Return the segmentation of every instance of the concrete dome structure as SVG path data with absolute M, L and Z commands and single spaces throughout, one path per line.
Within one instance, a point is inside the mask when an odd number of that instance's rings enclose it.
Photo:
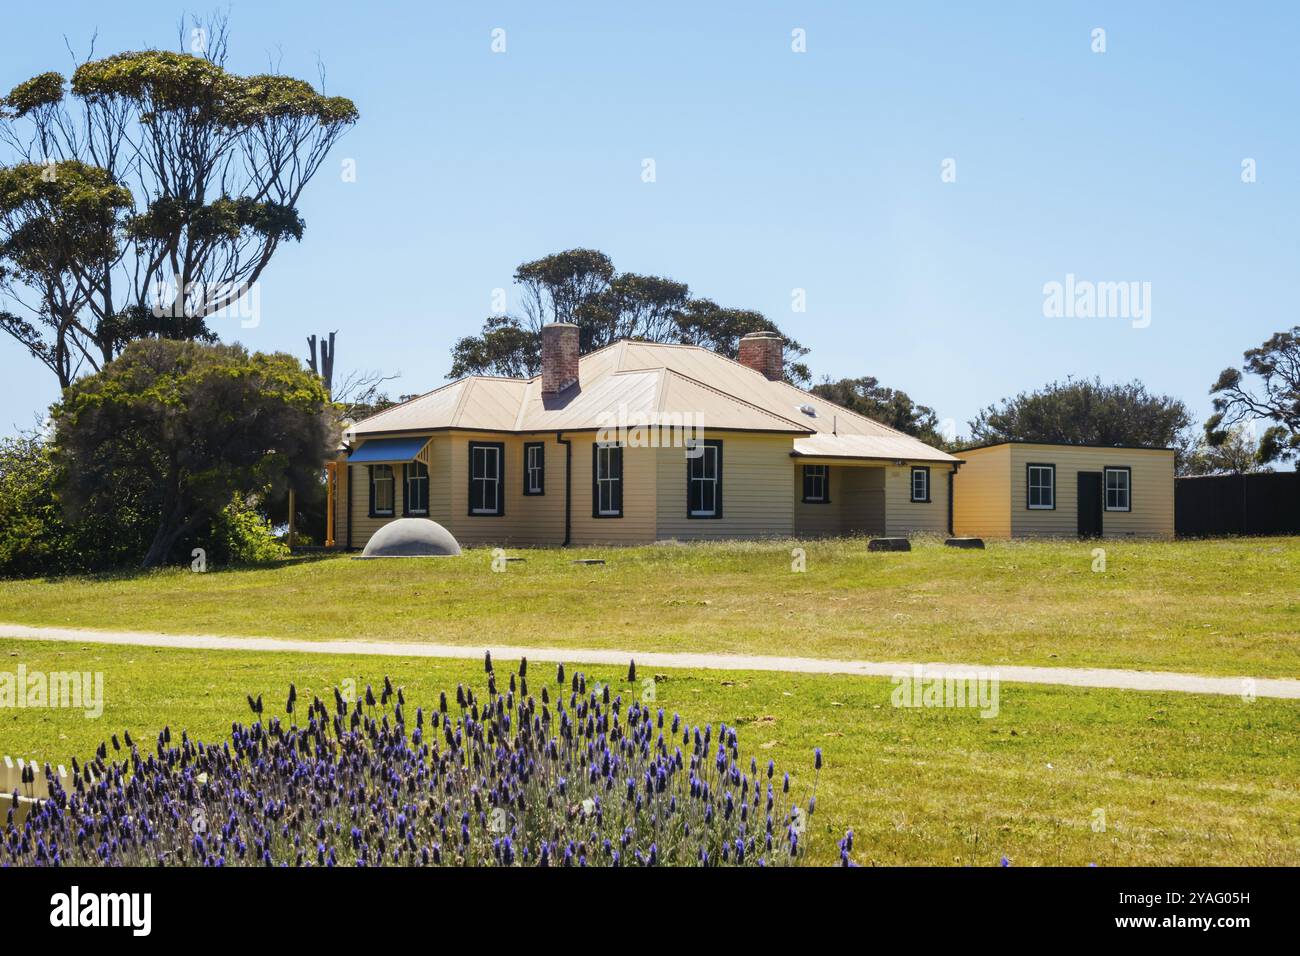
M 416 557 L 437 557 L 460 556 L 461 549 L 455 537 L 441 525 L 429 518 L 407 517 L 392 521 L 382 526 L 369 540 L 359 558 Z

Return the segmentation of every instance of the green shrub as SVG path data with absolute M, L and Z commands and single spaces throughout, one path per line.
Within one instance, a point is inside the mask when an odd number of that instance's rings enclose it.
M 152 526 L 149 505 L 135 488 L 119 488 L 111 514 L 94 510 L 73 518 L 66 514 L 57 495 L 58 471 L 47 444 L 35 436 L 0 439 L 0 576 L 13 577 L 71 573 L 109 569 L 136 562 L 147 546 Z
M 97 499 L 95 505 L 71 513 L 59 499 L 60 475 L 49 445 L 35 436 L 0 439 L 0 577 L 25 577 L 93 572 L 138 566 L 150 543 L 156 523 L 157 509 L 143 490 L 123 481 Z M 259 509 L 260 497 L 244 498 L 236 496 L 207 527 L 191 534 L 176 550 L 186 557 L 194 546 L 206 549 L 208 561 L 216 566 L 266 563 L 282 559 L 290 553 L 287 546 L 277 539 L 268 520 Z
M 218 565 L 271 563 L 289 556 L 289 548 L 277 538 L 268 519 L 259 512 L 252 501 L 237 497 L 219 513 L 208 535 L 208 560 Z

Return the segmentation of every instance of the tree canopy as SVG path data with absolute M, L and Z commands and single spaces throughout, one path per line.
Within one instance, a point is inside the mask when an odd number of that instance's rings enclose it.
M 846 408 L 917 438 L 933 446 L 942 447 L 948 442 L 939 432 L 939 423 L 933 408 L 915 403 L 905 392 L 882 386 L 875 377 L 866 376 L 835 381 L 827 380 L 811 389 L 813 393 Z
M 513 278 L 520 289 L 521 315 L 502 314 L 489 317 L 479 335 L 465 337 L 455 342 L 450 377 L 457 378 L 478 373 L 530 378 L 540 370 L 540 327 L 551 322 L 568 322 L 578 325 L 580 353 L 585 354 L 622 339 L 700 345 L 733 358 L 737 355 L 739 338 L 752 331 L 782 331 L 760 312 L 720 307 L 709 299 L 693 298 L 686 284 L 667 278 L 617 272 L 607 254 L 592 249 L 572 249 L 519 265 Z M 808 351 L 783 333 L 786 340 L 786 379 L 804 385 L 810 378 L 808 368 L 800 360 Z
M 1291 459 L 1300 455 L 1300 325 L 1289 330 L 1276 333 L 1260 346 L 1246 351 L 1242 368 L 1225 368 L 1211 389 L 1215 413 L 1204 424 L 1208 445 L 1219 447 L 1231 441 L 1234 426 L 1261 419 L 1272 423 L 1259 438 L 1257 459 L 1261 464 Z
M 134 342 L 99 372 L 75 381 L 52 411 L 55 426 L 54 459 L 60 474 L 59 496 L 74 517 L 113 512 L 123 488 L 145 495 L 148 513 L 155 516 L 155 529 L 142 563 L 147 568 L 164 562 L 184 536 L 208 524 L 237 496 L 260 490 L 275 493 L 287 485 L 308 494 L 318 480 L 319 467 L 338 439 L 322 381 L 288 354 L 249 354 L 242 346 L 153 339 Z
M 1243 424 L 1228 429 L 1227 434 L 1216 444 L 1211 444 L 1204 436 L 1190 452 L 1182 469 L 1182 473 L 1190 475 L 1247 474 L 1272 470 L 1260 458 L 1260 444 Z
M 70 79 L 48 71 L 19 84 L 0 100 L 0 141 L 7 145 L 15 161 L 0 168 L 0 327 L 67 385 L 82 371 L 100 369 L 131 340 L 147 337 L 213 340 L 206 318 L 238 301 L 261 276 L 281 243 L 302 238 L 304 226 L 296 204 L 336 141 L 359 117 L 351 100 L 324 95 L 305 81 L 282 75 L 239 76 L 225 69 L 226 27 L 220 20 L 210 26 L 202 53 L 138 50 L 80 63 Z
M 975 443 L 989 443 L 1012 440 L 1115 446 L 1173 447 L 1185 453 L 1190 441 L 1191 415 L 1183 402 L 1167 395 L 1154 395 L 1140 382 L 1105 384 L 1096 378 L 1053 382 L 1038 390 L 1022 393 L 985 408 L 969 423 Z

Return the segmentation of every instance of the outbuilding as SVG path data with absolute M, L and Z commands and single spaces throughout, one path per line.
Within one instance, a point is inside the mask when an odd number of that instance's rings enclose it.
M 954 530 L 957 535 L 993 538 L 1028 537 L 1172 537 L 1174 533 L 1174 449 L 1163 448 L 1082 445 L 1040 442 L 1005 442 L 969 448 L 958 453 L 964 462 L 954 478 Z

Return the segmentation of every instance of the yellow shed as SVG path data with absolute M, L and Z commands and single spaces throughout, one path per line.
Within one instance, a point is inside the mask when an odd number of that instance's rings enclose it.
M 954 530 L 957 535 L 993 538 L 1022 537 L 1172 537 L 1174 533 L 1174 449 L 1163 448 L 1092 446 L 1053 443 L 1007 442 L 966 449 L 959 453 L 964 461 L 954 480 Z

